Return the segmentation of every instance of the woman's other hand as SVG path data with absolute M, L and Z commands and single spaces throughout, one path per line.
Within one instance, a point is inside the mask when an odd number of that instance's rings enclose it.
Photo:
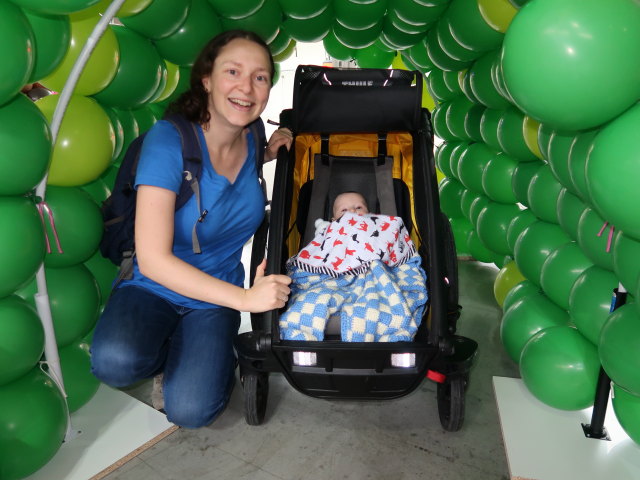
M 281 146 L 285 146 L 289 150 L 290 150 L 293 138 L 292 132 L 288 128 L 280 128 L 273 132 L 268 142 L 265 154 L 265 162 L 271 161 L 277 157 L 277 152 Z
M 275 309 L 283 308 L 288 300 L 290 292 L 289 284 L 291 283 L 291 279 L 285 275 L 276 274 L 265 276 L 266 262 L 266 258 L 257 268 L 253 286 L 249 289 L 245 291 L 245 301 L 242 310 L 250 312 L 257 313 Z

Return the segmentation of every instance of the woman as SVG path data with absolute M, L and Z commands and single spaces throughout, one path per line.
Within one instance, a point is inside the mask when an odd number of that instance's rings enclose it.
M 260 312 L 283 307 L 288 299 L 290 278 L 283 275 L 264 275 L 265 261 L 258 267 L 254 283 L 250 289 L 244 289 L 244 269 L 241 263 L 242 247 L 253 235 L 263 218 L 265 201 L 257 176 L 254 142 L 246 126 L 258 118 L 267 104 L 274 73 L 274 64 L 268 47 L 256 34 L 243 31 L 227 31 L 214 38 L 206 45 L 193 66 L 189 90 L 170 108 L 197 124 L 202 147 L 203 173 L 200 183 L 202 206 L 210 212 L 198 226 L 198 236 L 202 249 L 201 255 L 192 253 L 191 232 L 195 211 L 193 195 L 184 207 L 175 212 L 175 201 L 182 179 L 182 154 L 179 134 L 169 122 L 160 121 L 146 134 L 136 178 L 137 197 L 135 229 L 136 255 L 133 278 L 120 283 L 112 295 L 96 328 L 92 346 L 92 371 L 99 379 L 112 386 L 121 387 L 164 372 L 164 408 L 170 421 L 181 426 L 195 428 L 211 423 L 225 408 L 235 381 L 235 357 L 232 343 L 240 324 L 240 311 Z M 273 160 L 280 146 L 291 147 L 291 132 L 278 129 L 269 141 L 264 160 Z

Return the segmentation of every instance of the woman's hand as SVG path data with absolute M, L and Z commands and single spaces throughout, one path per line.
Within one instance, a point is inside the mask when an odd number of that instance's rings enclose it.
M 290 292 L 289 284 L 291 283 L 291 279 L 285 275 L 277 275 L 277 274 L 265 276 L 266 258 L 257 268 L 253 286 L 249 289 L 245 291 L 245 300 L 242 310 L 250 312 L 257 313 L 284 307 L 288 299 Z
M 291 147 L 293 136 L 291 130 L 284 128 L 280 128 L 273 132 L 268 142 L 265 154 L 265 162 L 271 161 L 277 157 L 277 152 L 281 146 L 286 146 L 288 151 Z

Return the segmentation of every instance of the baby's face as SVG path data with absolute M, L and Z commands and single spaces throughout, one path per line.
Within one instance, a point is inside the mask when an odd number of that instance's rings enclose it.
M 359 194 L 350 192 L 338 195 L 334 203 L 333 214 L 333 220 L 337 220 L 346 212 L 356 213 L 360 215 L 369 213 L 365 199 Z

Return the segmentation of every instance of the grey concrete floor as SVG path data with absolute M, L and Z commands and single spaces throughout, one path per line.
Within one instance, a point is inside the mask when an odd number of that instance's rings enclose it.
M 493 297 L 493 282 L 498 270 L 487 265 L 474 262 L 460 262 L 460 299 L 463 309 L 458 332 L 479 342 L 479 352 L 467 393 L 465 423 L 459 432 L 445 432 L 439 424 L 435 384 L 426 379 L 416 391 L 400 399 L 374 402 L 332 401 L 310 398 L 294 390 L 281 375 L 271 375 L 266 421 L 262 426 L 254 427 L 245 424 L 241 388 L 235 388 L 229 407 L 213 425 L 196 430 L 180 429 L 106 477 L 105 480 L 224 480 L 228 479 L 265 480 L 365 480 L 439 479 L 454 480 L 508 480 L 509 475 L 492 383 L 492 376 L 519 377 L 518 369 L 502 349 L 499 336 L 500 310 Z M 150 382 L 126 391 L 146 403 L 150 402 Z

